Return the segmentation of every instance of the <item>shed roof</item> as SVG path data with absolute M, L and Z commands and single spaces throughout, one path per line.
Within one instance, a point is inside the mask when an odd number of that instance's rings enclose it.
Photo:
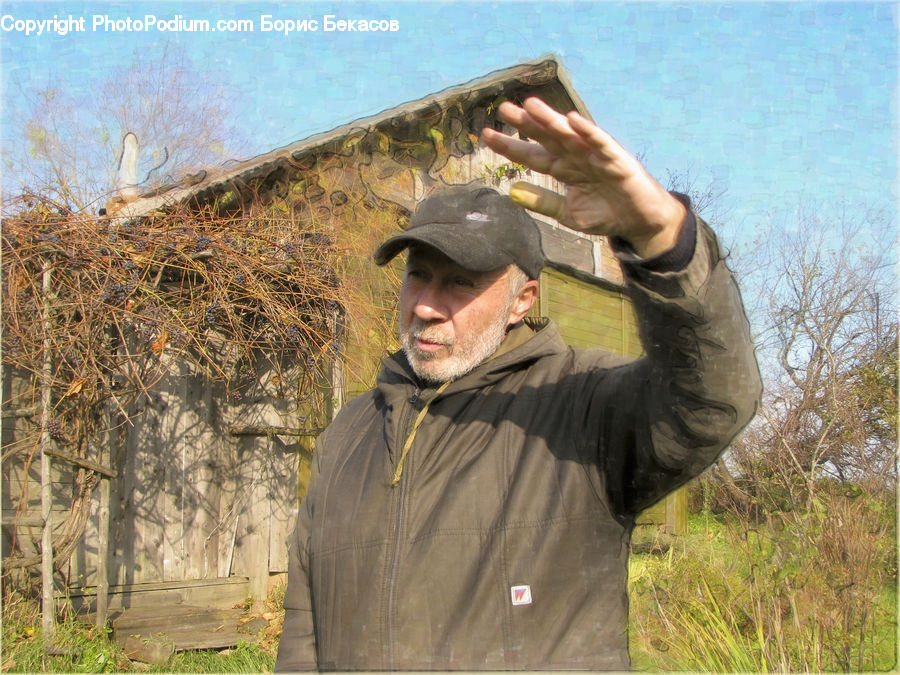
M 551 56 L 495 71 L 487 75 L 381 112 L 306 138 L 249 159 L 218 167 L 213 167 L 184 177 L 178 181 L 139 195 L 137 199 L 129 203 L 111 203 L 108 208 L 110 215 L 129 218 L 140 217 L 190 198 L 226 190 L 231 182 L 237 180 L 245 181 L 265 175 L 282 164 L 295 162 L 338 140 L 360 131 L 373 130 L 393 119 L 416 116 L 436 106 L 443 108 L 464 94 L 473 95 L 479 99 L 492 96 L 527 96 L 529 91 L 540 88 L 542 97 L 550 104 L 563 109 L 575 109 L 585 116 L 590 117 L 584 103 L 573 89 L 568 75 L 555 57 Z

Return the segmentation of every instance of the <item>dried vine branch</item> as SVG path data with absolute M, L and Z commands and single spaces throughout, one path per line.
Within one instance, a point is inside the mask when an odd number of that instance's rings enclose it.
M 308 396 L 316 377 L 334 355 L 342 311 L 342 288 L 333 262 L 341 257 L 328 224 L 308 218 L 300 223 L 286 213 L 261 213 L 251 219 L 240 213 L 223 215 L 212 208 L 176 209 L 132 222 L 69 213 L 49 201 L 33 197 L 5 206 L 2 227 L 2 359 L 5 377 L 15 380 L 12 397 L 2 404 L 17 426 L 13 440 L 3 447 L 3 458 L 36 453 L 42 435 L 72 458 L 83 461 L 71 516 L 52 546 L 65 558 L 82 533 L 95 472 L 87 472 L 96 439 L 110 429 L 109 404 L 127 420 L 129 405 L 152 388 L 175 364 L 203 374 L 207 381 L 223 383 L 231 401 L 239 404 L 246 389 L 260 384 L 266 371 L 278 371 L 279 396 L 301 401 Z M 35 564 L 29 557 L 16 559 L 15 550 L 6 564 L 11 567 Z M 49 270 L 54 284 L 49 295 L 41 286 L 42 272 Z M 42 392 L 49 392 L 49 415 L 41 415 Z

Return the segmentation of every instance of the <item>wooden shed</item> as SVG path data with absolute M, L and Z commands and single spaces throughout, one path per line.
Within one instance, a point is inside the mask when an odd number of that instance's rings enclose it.
M 373 385 L 380 357 L 396 347 L 394 293 L 397 276 L 374 267 L 369 258 L 374 247 L 406 218 L 418 201 L 438 186 L 480 179 L 506 191 L 512 182 L 523 179 L 559 190 L 555 180 L 532 173 L 479 145 L 478 136 L 484 126 L 505 127 L 495 116 L 498 104 L 537 95 L 561 111 L 576 110 L 590 117 L 558 61 L 550 58 L 508 68 L 225 168 L 211 168 L 129 202 L 111 202 L 107 217 L 129 223 L 183 204 L 237 209 L 250 220 L 276 208 L 302 218 L 329 218 L 354 249 L 343 268 L 356 293 L 371 299 L 369 315 L 346 316 L 342 352 L 320 388 L 318 404 L 302 409 L 265 389 L 235 405 L 220 386 L 209 385 L 202 375 L 173 362 L 167 374 L 133 412 L 130 426 L 111 436 L 106 454 L 116 476 L 110 480 L 108 577 L 111 607 L 132 605 L 142 598 L 224 606 L 246 597 L 264 598 L 272 580 L 287 570 L 286 544 L 305 485 L 313 439 L 343 401 Z M 630 304 L 622 289 L 622 274 L 605 238 L 580 235 L 542 218 L 542 236 L 548 264 L 542 276 L 538 312 L 556 319 L 566 340 L 574 347 L 598 346 L 636 357 L 641 351 Z M 8 459 L 3 466 L 3 550 L 38 548 L 39 490 L 21 491 L 37 478 L 34 466 Z M 90 605 L 98 583 L 99 496 L 95 496 L 82 539 L 68 565 L 63 592 Z M 54 518 L 63 521 L 73 478 L 67 463 L 55 464 L 56 501 Z M 674 533 L 685 527 L 675 506 L 684 497 L 670 497 L 651 522 Z M 4 446 L 22 429 L 14 418 L 4 422 Z M 362 209 L 380 223 L 363 231 L 357 219 Z M 17 384 L 6 375 L 2 397 L 8 402 Z

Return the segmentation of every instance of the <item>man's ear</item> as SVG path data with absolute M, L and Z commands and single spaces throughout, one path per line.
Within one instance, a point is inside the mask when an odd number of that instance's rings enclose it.
M 537 280 L 528 280 L 522 287 L 516 295 L 512 303 L 509 316 L 508 325 L 512 325 L 522 320 L 528 313 L 532 307 L 538 296 L 539 286 Z

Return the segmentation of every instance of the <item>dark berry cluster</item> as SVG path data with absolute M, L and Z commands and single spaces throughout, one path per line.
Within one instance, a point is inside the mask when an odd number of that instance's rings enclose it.
M 21 340 L 17 334 L 11 334 L 4 337 L 5 349 L 10 352 L 17 353 L 21 351 L 22 347 Z
M 326 234 L 321 232 L 316 232 L 308 235 L 309 240 L 313 245 L 324 248 L 330 247 L 332 245 L 332 241 L 330 237 Z
M 218 318 L 218 312 L 220 308 L 219 303 L 211 303 L 206 308 L 204 316 L 204 322 L 209 327 L 213 327 L 217 324 Z
M 48 422 L 46 426 L 46 430 L 50 437 L 55 440 L 59 441 L 63 440 L 62 427 L 60 420 L 54 419 Z
M 126 284 L 115 284 L 105 289 L 103 300 L 104 303 L 110 304 L 118 306 L 124 303 L 125 299 L 133 293 L 135 289 L 135 285 L 132 281 Z

